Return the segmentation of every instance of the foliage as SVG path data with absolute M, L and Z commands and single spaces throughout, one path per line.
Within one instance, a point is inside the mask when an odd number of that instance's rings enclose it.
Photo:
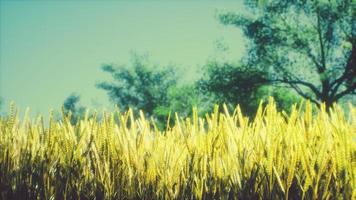
M 254 116 L 261 100 L 265 99 L 266 101 L 268 96 L 273 96 L 277 102 L 278 107 L 282 110 L 289 110 L 294 103 L 300 102 L 300 99 L 295 95 L 286 89 L 275 87 L 268 87 L 266 81 L 268 73 L 246 66 L 228 63 L 209 62 L 205 68 L 205 75 L 198 82 L 198 84 L 204 94 L 207 94 L 212 96 L 214 102 L 221 104 L 223 103 L 227 103 L 228 107 L 232 108 L 239 104 L 243 110 L 242 111 L 249 116 Z
M 76 124 L 78 120 L 84 117 L 85 109 L 85 107 L 81 106 L 78 105 L 78 104 L 80 100 L 80 96 L 77 94 L 74 93 L 72 94 L 66 98 L 63 104 L 63 110 L 65 115 L 69 115 L 70 117 L 71 124 Z
M 199 116 L 203 116 L 207 112 L 211 111 L 213 106 L 212 100 L 205 95 L 194 85 L 185 85 L 172 87 L 168 90 L 168 104 L 166 105 L 158 106 L 154 111 L 154 115 L 158 118 L 160 123 L 166 123 L 168 116 L 173 115 L 170 119 L 170 123 L 174 123 L 174 114 L 179 113 L 181 117 L 187 117 L 192 116 L 193 112 L 193 108 L 199 109 Z
M 236 26 L 242 28 L 244 34 L 249 40 L 248 55 L 245 60 L 248 66 L 269 73 L 268 81 L 286 85 L 292 88 L 301 96 L 310 100 L 319 106 L 321 101 L 326 103 L 327 108 L 347 95 L 356 94 L 356 2 L 352 0 L 311 1 L 313 0 L 291 1 L 274 0 L 266 1 L 251 0 L 253 1 L 245 1 L 245 5 L 250 9 L 251 15 L 242 15 L 230 12 L 220 14 L 219 19 L 223 24 Z
M 266 103 L 268 103 L 268 96 L 272 96 L 273 97 L 275 102 L 276 102 L 277 110 L 286 112 L 287 113 L 291 113 L 291 109 L 293 105 L 302 102 L 303 98 L 302 98 L 297 94 L 293 91 L 288 88 L 284 87 L 272 86 L 266 85 L 268 86 L 262 86 L 258 91 L 260 95 L 262 100 Z
M 22 122 L 18 120 L 16 109 L 12 105 L 9 117 L 0 118 L 0 194 L 2 199 L 190 199 L 356 199 L 356 142 L 355 138 L 356 126 L 356 108 L 350 105 L 350 118 L 346 119 L 340 108 L 336 107 L 327 114 L 323 105 L 314 117 L 310 103 L 306 103 L 305 110 L 294 107 L 289 116 L 282 114 L 276 110 L 276 106 L 271 99 L 268 106 L 264 109 L 260 107 L 254 120 L 250 122 L 241 113 L 238 107 L 231 115 L 225 105 L 223 114 L 216 109 L 204 118 L 199 118 L 195 111 L 192 118 L 178 119 L 175 125 L 163 133 L 153 128 L 142 112 L 138 119 L 134 119 L 132 109 L 123 114 L 119 112 L 107 113 L 100 122 L 93 118 L 85 118 L 73 126 L 65 115 L 61 122 L 55 122 L 51 116 L 48 126 L 43 125 L 42 117 L 32 121 L 26 114 Z
M 111 101 L 117 105 L 122 111 L 124 111 L 131 107 L 137 114 L 139 110 L 145 110 L 147 116 L 152 116 L 156 107 L 167 105 L 168 103 L 168 96 L 167 96 L 169 88 L 176 85 L 177 78 L 172 68 L 163 68 L 156 65 L 151 65 L 145 58 L 136 56 L 132 61 L 132 66 L 123 66 L 115 67 L 112 65 L 105 65 L 102 67 L 103 71 L 109 73 L 115 81 L 113 82 L 102 82 L 96 85 L 98 88 L 106 91 Z

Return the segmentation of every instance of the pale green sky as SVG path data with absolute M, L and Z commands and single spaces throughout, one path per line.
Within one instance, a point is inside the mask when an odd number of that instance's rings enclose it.
M 13 100 L 23 111 L 28 105 L 34 113 L 46 113 L 51 108 L 58 109 L 69 94 L 75 91 L 81 95 L 83 105 L 93 107 L 100 105 L 105 106 L 109 105 L 106 94 L 94 86 L 97 81 L 111 78 L 100 70 L 100 66 L 105 63 L 128 64 L 131 51 L 141 54 L 148 53 L 151 61 L 163 65 L 173 63 L 191 79 L 196 76 L 196 70 L 210 59 L 216 58 L 230 60 L 238 60 L 243 53 L 245 44 L 241 32 L 237 28 L 222 26 L 215 17 L 217 11 L 225 10 L 243 12 L 244 10 L 240 1 L 184 1 L 64 1 L 60 2 L 50 1 L 6 1 L 0 0 L 0 96 L 4 97 L 6 101 Z M 226 52 L 219 51 L 217 43 L 227 44 L 229 48 Z

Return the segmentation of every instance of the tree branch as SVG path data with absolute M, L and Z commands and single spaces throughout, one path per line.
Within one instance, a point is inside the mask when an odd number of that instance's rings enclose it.
M 335 101 L 339 100 L 339 99 L 348 94 L 352 94 L 356 92 L 356 82 L 354 83 L 349 87 L 343 91 L 334 96 Z
M 320 106 L 320 103 L 316 100 L 311 97 L 302 91 L 296 84 L 290 83 L 288 84 L 300 95 L 306 99 L 307 99 L 314 103 L 318 106 Z
M 326 68 L 326 64 L 325 53 L 324 45 L 322 35 L 322 31 L 320 19 L 319 7 L 317 10 L 317 28 L 318 36 L 320 47 L 321 55 L 320 53 L 321 59 L 321 66 L 319 68 L 318 73 L 320 74 L 324 72 Z
M 312 50 L 308 44 L 307 43 L 304 47 L 303 45 L 304 50 L 303 54 L 304 52 L 308 58 L 309 57 L 314 64 L 315 64 L 316 68 L 317 72 L 318 71 L 322 68 L 322 64 L 318 62 L 318 59 L 312 54 Z M 285 17 L 281 16 L 282 21 L 285 27 L 289 27 L 286 29 L 279 29 L 289 35 L 289 30 L 287 29 L 292 29 L 292 28 L 287 21 L 287 19 Z M 299 34 L 297 32 L 295 35 L 291 35 L 291 36 L 294 40 L 295 41 L 302 41 L 302 40 Z M 312 24 L 312 26 L 318 30 L 318 27 Z
M 282 83 L 298 85 L 302 85 L 307 87 L 312 90 L 313 94 L 314 93 L 318 98 L 321 94 L 317 88 L 311 83 L 303 81 L 299 79 L 295 80 L 281 79 L 275 79 L 270 81 L 274 82 L 278 82 Z
M 315 65 L 318 72 L 322 67 L 322 65 L 318 62 L 316 57 L 313 55 L 312 56 L 311 50 L 308 46 L 307 54 L 308 56 L 312 61 Z
M 344 82 L 353 78 L 356 78 L 356 65 L 355 61 L 356 55 L 356 42 L 352 44 L 352 49 L 347 62 L 344 73 L 337 79 L 332 82 L 331 85 L 332 89 L 331 94 L 332 97 L 336 94 L 339 88 Z

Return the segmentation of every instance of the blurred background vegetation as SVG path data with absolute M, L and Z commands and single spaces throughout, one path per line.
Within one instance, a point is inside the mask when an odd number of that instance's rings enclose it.
M 235 60 L 220 58 L 211 58 L 201 65 L 200 76 L 194 81 L 188 82 L 183 78 L 188 75 L 183 73 L 174 65 L 162 66 L 151 61 L 148 56 L 137 54 L 132 54 L 130 63 L 107 64 L 101 65 L 102 73 L 110 74 L 110 79 L 103 79 L 89 87 L 94 87 L 106 93 L 108 100 L 122 111 L 132 108 L 136 114 L 140 109 L 161 128 L 165 127 L 168 117 L 176 112 L 183 117 L 192 115 L 192 108 L 196 106 L 201 116 L 212 110 L 214 105 L 226 103 L 232 110 L 238 103 L 246 116 L 253 117 L 260 102 L 267 100 L 270 95 L 274 97 L 280 109 L 288 113 L 292 104 L 299 103 L 304 99 L 311 101 L 317 108 L 324 102 L 328 110 L 335 103 L 345 104 L 350 101 L 355 105 L 356 87 L 356 12 L 355 1 L 349 0 L 326 1 L 322 0 L 314 1 L 309 0 L 293 1 L 271 0 L 267 1 L 257 0 L 243 1 L 245 12 L 234 12 L 223 10 L 218 10 L 215 18 L 221 25 L 233 27 L 242 31 L 246 46 L 246 50 L 241 59 Z M 80 90 L 67 97 L 58 108 L 62 106 L 64 114 L 71 114 L 73 124 L 84 116 L 86 108 L 93 108 L 80 103 Z M 230 45 L 217 41 L 215 46 L 221 51 L 226 51 Z M 0 99 L 0 107 L 4 101 Z M 110 62 L 109 59 L 102 62 Z M 97 78 L 93 77 L 93 83 Z

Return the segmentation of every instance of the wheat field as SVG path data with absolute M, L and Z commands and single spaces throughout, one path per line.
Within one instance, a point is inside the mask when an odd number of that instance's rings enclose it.
M 328 114 L 324 108 L 313 110 L 310 103 L 294 107 L 289 115 L 278 111 L 272 100 L 266 107 L 260 106 L 255 118 L 250 120 L 241 113 L 238 106 L 234 112 L 229 112 L 225 106 L 221 110 L 216 107 L 215 111 L 203 118 L 199 118 L 195 109 L 191 118 L 181 119 L 177 114 L 170 116 L 175 119 L 175 125 L 170 126 L 164 131 L 159 131 L 150 120 L 147 120 L 142 112 L 136 117 L 132 111 L 105 113 L 102 119 L 88 115 L 74 126 L 70 124 L 69 116 L 65 116 L 59 121 L 55 121 L 52 114 L 47 124 L 42 117 L 32 118 L 27 114 L 20 120 L 14 105 L 8 116 L 0 118 L 0 199 L 7 199 L 356 199 L 356 108 L 351 106 L 347 117 L 337 105 Z

